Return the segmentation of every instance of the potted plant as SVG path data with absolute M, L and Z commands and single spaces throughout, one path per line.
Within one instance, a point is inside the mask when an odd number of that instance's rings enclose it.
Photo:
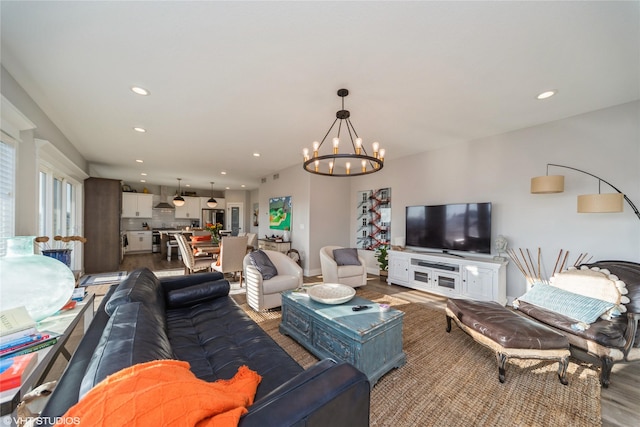
M 375 250 L 374 254 L 377 260 L 379 266 L 380 272 L 381 277 L 388 275 L 388 250 L 389 246 L 385 244 L 380 246 Z

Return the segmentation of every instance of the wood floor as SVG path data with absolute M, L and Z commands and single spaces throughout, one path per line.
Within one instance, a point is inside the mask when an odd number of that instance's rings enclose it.
M 602 426 L 607 427 L 636 427 L 640 425 L 640 363 L 633 364 L 615 364 L 611 376 L 612 382 L 608 389 L 602 389 L 601 395 L 602 409 Z M 423 292 L 393 285 L 389 286 L 376 276 L 370 276 L 368 285 L 380 293 L 397 296 L 415 303 L 425 304 L 438 309 L 444 310 L 446 299 Z M 119 269 L 129 271 L 139 267 L 145 266 L 153 270 L 178 269 L 183 267 L 182 262 L 177 260 L 168 261 L 159 254 L 145 254 L 135 255 L 126 255 Z M 311 283 L 321 281 L 321 276 L 316 277 L 305 277 L 305 283 Z

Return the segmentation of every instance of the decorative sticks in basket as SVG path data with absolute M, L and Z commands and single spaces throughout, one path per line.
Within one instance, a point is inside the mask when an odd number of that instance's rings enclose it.
M 548 283 L 550 277 L 545 277 L 542 270 L 542 258 L 541 247 L 537 251 L 537 262 L 534 263 L 530 250 L 519 248 L 517 252 L 515 249 L 508 249 L 507 253 L 521 273 L 523 274 L 529 283 L 541 282 Z M 551 276 L 564 270 L 567 266 L 569 251 L 565 251 L 560 248 Z M 580 253 L 573 265 L 575 267 L 586 262 L 590 261 L 592 257 L 587 258 L 589 253 Z

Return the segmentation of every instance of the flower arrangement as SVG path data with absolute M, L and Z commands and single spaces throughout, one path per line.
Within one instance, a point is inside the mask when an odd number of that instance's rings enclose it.
M 219 242 L 219 233 L 222 228 L 223 227 L 221 223 L 208 223 L 205 225 L 205 229 L 208 230 L 211 234 L 212 238 L 212 242 L 217 243 Z
M 389 246 L 387 245 L 381 245 L 375 250 L 374 255 L 378 261 L 379 267 L 381 271 L 387 271 L 388 269 L 388 250 Z
M 38 247 L 42 250 L 56 250 L 73 249 L 75 242 L 86 243 L 87 239 L 81 236 L 64 236 L 56 235 L 50 243 L 51 239 L 47 236 L 40 236 L 35 238 L 35 242 Z

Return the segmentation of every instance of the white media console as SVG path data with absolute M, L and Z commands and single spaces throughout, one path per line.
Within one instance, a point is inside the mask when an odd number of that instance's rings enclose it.
M 409 251 L 393 251 L 389 252 L 388 267 L 388 284 L 395 284 L 448 297 L 498 302 L 503 305 L 507 304 L 506 287 L 506 261 L 496 261 L 492 259 L 468 256 L 460 257 L 448 254 L 428 253 Z

